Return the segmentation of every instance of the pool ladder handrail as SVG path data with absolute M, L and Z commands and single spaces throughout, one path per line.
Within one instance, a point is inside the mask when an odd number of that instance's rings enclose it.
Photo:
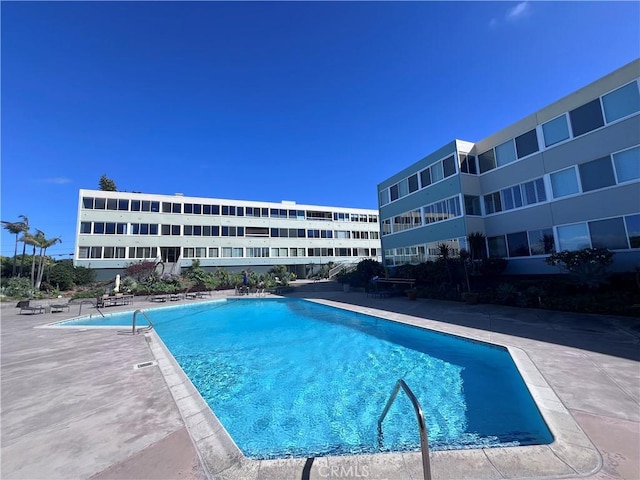
M 425 480 L 431 480 L 431 475 L 429 454 L 428 435 L 427 429 L 422 409 L 416 397 L 403 379 L 399 379 L 396 384 L 392 393 L 378 421 L 378 433 L 379 443 L 382 444 L 382 423 L 401 388 L 403 389 L 411 402 L 415 411 L 418 423 L 419 429 L 422 457 L 423 472 Z
M 137 333 L 149 331 L 154 328 L 154 325 L 152 321 L 143 310 L 139 309 L 138 309 L 133 312 L 132 328 L 132 334 L 134 335 Z M 149 323 L 149 326 L 139 328 L 136 332 L 136 318 L 138 313 L 140 313 L 146 318 Z
M 94 306 L 95 304 L 95 307 L 98 312 L 104 319 L 104 315 L 98 307 L 96 302 L 95 301 L 85 300 L 81 300 L 81 301 L 77 303 L 79 305 L 79 309 L 78 316 L 80 316 L 82 312 L 82 305 L 87 304 Z M 90 313 L 90 319 L 92 315 Z M 76 302 L 72 303 L 76 304 Z

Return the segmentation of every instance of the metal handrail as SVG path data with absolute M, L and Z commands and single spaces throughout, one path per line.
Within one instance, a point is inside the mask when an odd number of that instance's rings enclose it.
M 89 300 L 83 300 L 78 303 L 79 307 L 78 317 L 79 315 L 80 317 L 82 310 L 82 305 L 85 304 L 94 305 L 94 302 Z M 96 309 L 100 314 L 104 319 L 104 315 L 100 310 L 97 305 L 97 302 L 95 302 L 95 307 Z
M 138 333 L 142 331 L 148 331 L 154 328 L 154 325 L 150 318 L 149 318 L 143 310 L 138 309 L 134 311 L 133 315 L 132 326 L 132 334 L 134 334 Z M 144 327 L 140 328 L 136 333 L 136 318 L 138 313 L 140 313 L 146 318 L 149 323 L 149 327 Z
M 403 379 L 399 379 L 396 384 L 392 393 L 378 421 L 378 432 L 379 444 L 382 445 L 382 423 L 388 412 L 401 387 L 409 398 L 414 408 L 417 418 L 419 429 L 421 446 L 424 480 L 431 480 L 431 476 L 429 455 L 428 434 L 426 425 L 421 407 L 417 399 L 411 390 L 404 381 Z

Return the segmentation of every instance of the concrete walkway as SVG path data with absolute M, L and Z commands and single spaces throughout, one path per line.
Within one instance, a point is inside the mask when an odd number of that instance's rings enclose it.
M 254 479 L 359 478 L 423 478 L 418 454 L 397 454 L 354 457 L 333 457 L 287 461 L 252 461 L 238 456 L 210 413 L 205 412 L 155 333 L 134 336 L 110 329 L 33 328 L 77 315 L 79 306 L 70 312 L 20 316 L 12 303 L 1 309 L 1 479 L 191 479 L 222 478 Z M 364 293 L 324 291 L 319 284 L 317 292 L 310 285 L 305 292 L 291 294 L 370 314 L 507 345 L 511 348 L 534 396 L 553 423 L 558 440 L 552 447 L 524 447 L 453 452 L 431 452 L 433 479 L 486 478 L 547 478 L 640 479 L 640 319 L 586 315 L 420 300 L 367 298 Z M 160 306 L 137 299 L 133 307 L 109 307 L 105 312 Z M 150 367 L 134 369 L 137 363 L 158 362 Z

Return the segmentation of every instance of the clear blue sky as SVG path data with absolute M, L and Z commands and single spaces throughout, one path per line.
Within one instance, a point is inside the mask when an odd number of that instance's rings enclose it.
M 640 3 L 634 2 L 5 2 L 1 3 L 2 146 L 1 220 L 17 221 L 20 214 L 28 216 L 31 226 L 64 241 L 48 251 L 63 258 L 73 252 L 79 188 L 97 188 L 102 173 L 113 179 L 119 190 L 265 201 L 293 200 L 300 203 L 377 209 L 376 184 L 456 138 L 476 142 L 593 81 L 640 56 Z M 14 237 L 2 230 L 2 255 L 13 255 Z

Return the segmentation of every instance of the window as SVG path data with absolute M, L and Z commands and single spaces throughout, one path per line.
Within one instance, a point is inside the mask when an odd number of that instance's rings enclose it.
M 102 247 L 91 247 L 90 250 L 90 258 L 95 258 L 97 259 L 102 258 Z
M 501 196 L 503 208 L 505 210 L 510 210 L 516 208 L 522 207 L 522 198 L 521 189 L 519 185 L 501 190 Z
M 493 149 L 490 150 L 479 155 L 478 156 L 479 165 L 480 169 L 480 173 L 484 173 L 495 168 L 496 168 L 496 162 L 494 153 Z
M 516 233 L 512 233 L 507 235 L 507 240 L 509 257 L 515 257 L 530 256 L 527 232 L 518 232 Z
M 543 134 L 544 136 L 545 146 L 548 147 L 563 141 L 569 138 L 569 133 L 567 121 L 565 115 L 563 115 L 542 125 Z
M 219 248 L 217 247 L 209 247 L 208 250 L 208 257 L 211 258 L 218 258 L 219 256 Z
M 466 173 L 473 174 L 477 174 L 476 160 L 475 156 L 464 153 L 459 153 L 460 161 L 460 171 Z
M 120 222 L 116 224 L 116 234 L 121 235 L 122 235 L 126 234 L 127 226 L 127 224 L 125 223 Z
M 412 193 L 418 190 L 419 187 L 418 182 L 418 176 L 419 175 L 415 174 L 408 178 L 408 185 L 409 193 Z
M 499 236 L 491 237 L 487 238 L 489 249 L 489 253 L 490 257 L 507 257 L 507 252 L 506 243 L 504 235 Z
M 538 179 L 522 184 L 522 188 L 523 198 L 524 205 L 529 205 L 546 201 L 546 194 L 543 177 Z
M 610 186 L 615 184 L 615 180 L 610 157 L 607 156 L 590 162 L 579 165 L 580 177 L 583 191 L 586 192 Z
M 637 84 L 635 81 L 614 91 L 602 97 L 604 111 L 607 123 L 609 123 L 632 114 L 636 112 L 640 111 L 640 97 Z
M 552 228 L 547 229 L 533 230 L 528 232 L 528 235 L 531 255 L 539 255 L 555 253 L 555 244 Z
M 196 247 L 195 250 L 195 254 L 196 258 L 202 258 L 206 257 L 206 247 Z
M 117 199 L 107 199 L 107 210 L 117 210 Z
M 586 223 L 579 223 L 581 224 L 576 224 L 557 227 L 557 231 L 559 246 L 561 251 L 566 250 L 580 250 L 584 248 L 591 248 L 589 237 L 589 234 Z
M 443 160 L 444 178 L 448 177 L 455 174 L 456 172 L 455 162 L 455 158 L 453 155 Z
M 246 236 L 251 237 L 268 237 L 269 235 L 269 229 L 266 227 L 246 227 Z
M 396 184 L 392 186 L 391 186 L 389 190 L 390 192 L 390 200 L 393 201 L 398 199 L 399 198 L 399 194 L 398 185 Z
M 94 209 L 98 209 L 103 210 L 106 208 L 106 199 L 102 198 L 95 198 L 94 201 Z
M 88 258 L 89 254 L 89 247 L 78 247 L 78 258 L 80 259 L 84 259 Z
M 179 203 L 172 203 L 172 213 L 181 213 L 182 207 L 181 209 L 182 205 Z
M 636 215 L 625 216 L 625 221 L 630 248 L 640 248 L 640 214 Z
M 513 140 L 508 141 L 495 147 L 495 151 L 497 166 L 503 166 L 513 162 L 517 160 Z
M 522 158 L 532 154 L 539 150 L 537 135 L 536 130 L 534 129 L 526 133 L 519 136 L 515 138 L 515 142 L 517 154 L 518 158 Z
M 431 178 L 433 183 L 443 179 L 444 177 L 443 165 L 442 162 L 437 162 L 430 167 L 431 173 Z
M 247 247 L 247 257 L 251 257 L 255 258 L 260 257 L 269 257 L 269 249 L 266 247 Z M 277 251 L 279 249 L 272 249 Z
M 480 202 L 480 196 L 475 196 L 465 195 L 464 197 L 465 207 L 465 211 L 467 215 L 481 216 L 482 214 Z
M 189 203 L 185 203 L 183 207 L 184 213 L 187 214 L 192 214 L 193 212 L 193 204 Z
M 88 209 L 93 209 L 93 197 L 83 197 L 82 200 L 83 204 L 83 208 Z
M 80 229 L 80 234 L 90 234 L 91 232 L 91 222 L 81 222 Z
M 423 189 L 424 188 L 429 185 L 431 184 L 431 174 L 429 169 L 428 168 L 426 169 L 421 171 L 420 174 L 421 185 Z
M 624 224 L 622 217 L 589 222 L 589 228 L 593 248 L 605 248 L 613 250 L 618 249 L 628 249 L 627 236 Z
M 129 209 L 129 200 L 125 199 L 119 199 L 118 202 L 118 210 L 124 211 L 128 211 Z
M 131 200 L 131 211 L 140 211 L 141 209 L 141 204 L 140 200 Z
M 485 210 L 486 214 L 490 214 L 502 211 L 502 206 L 500 194 L 499 192 L 495 192 L 484 196 L 484 200 Z
M 93 229 L 93 233 L 96 234 L 104 234 L 105 225 L 104 222 L 94 222 Z
M 390 200 L 389 199 L 389 189 L 385 188 L 379 192 L 379 201 L 381 206 L 388 204 Z
M 184 255 L 184 257 L 189 258 L 194 258 L 195 256 L 195 249 L 190 247 L 186 247 L 183 249 Z
M 579 189 L 575 169 L 572 167 L 570 168 L 553 173 L 550 176 L 554 199 L 569 195 L 574 194 L 579 192 Z
M 193 234 L 193 226 L 191 225 L 185 225 L 183 228 L 183 235 L 186 236 L 192 236 Z
M 175 235 L 179 236 L 181 234 L 180 229 L 181 231 L 181 226 L 179 225 L 172 225 L 172 235 Z
M 599 98 L 588 103 L 569 112 L 570 119 L 574 137 L 576 137 L 594 130 L 604 125 L 604 121 Z
M 162 212 L 165 213 L 171 213 L 171 211 L 172 207 L 170 202 L 162 202 Z
M 626 182 L 627 181 L 640 179 L 640 147 L 634 147 L 634 148 L 613 154 L 613 157 L 618 183 Z
M 105 232 L 106 234 L 110 234 L 112 235 L 116 233 L 116 226 L 115 222 L 106 222 L 105 227 Z
M 407 179 L 404 179 L 398 183 L 399 193 L 400 198 L 404 197 L 404 196 L 408 195 L 409 192 L 408 181 Z
M 381 224 L 382 236 L 387 235 L 391 233 L 391 220 L 389 219 L 386 219 L 382 220 Z

